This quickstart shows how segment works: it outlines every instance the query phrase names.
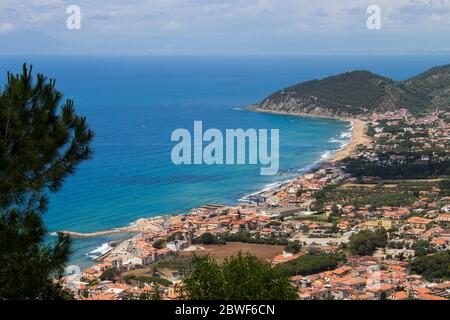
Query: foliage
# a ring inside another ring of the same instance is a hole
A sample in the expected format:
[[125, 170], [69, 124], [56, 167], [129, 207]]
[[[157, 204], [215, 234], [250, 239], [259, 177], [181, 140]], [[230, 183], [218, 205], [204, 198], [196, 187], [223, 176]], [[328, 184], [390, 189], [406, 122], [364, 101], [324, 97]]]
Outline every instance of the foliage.
[[274, 93], [261, 103], [261, 107], [276, 110], [292, 111], [291, 103], [284, 103], [290, 99], [296, 99], [298, 111], [313, 112], [317, 108], [324, 109], [333, 114], [344, 114], [359, 115], [374, 112], [392, 111], [401, 108], [407, 108], [412, 114], [420, 114], [429, 110], [433, 107], [444, 107], [450, 104], [448, 93], [450, 86], [449, 77], [450, 65], [431, 69], [413, 78], [403, 81], [396, 81], [377, 75], [365, 70], [349, 72], [328, 77], [321, 80], [314, 80], [301, 83]]
[[279, 221], [272, 221], [268, 222], [264, 227], [266, 228], [275, 227], [281, 226], [283, 224]]
[[428, 281], [442, 280], [446, 280], [450, 279], [450, 251], [444, 251], [436, 254], [418, 257], [415, 258], [411, 265], [411, 269], [412, 271], [425, 277]]
[[162, 249], [164, 247], [165, 243], [166, 242], [162, 239], [160, 239], [156, 240], [153, 244], [153, 247], [157, 249]]
[[172, 285], [172, 282], [166, 279], [160, 277], [152, 276], [141, 275], [139, 276], [138, 276], [134, 279], [144, 284], [144, 283], [151, 284], [158, 284], [166, 287]]
[[[420, 197], [420, 191], [427, 191], [432, 192], [434, 188], [438, 187], [438, 181], [433, 179], [416, 180], [418, 179], [396, 180], [366, 180], [362, 179], [349, 184], [334, 185], [330, 188], [327, 187], [315, 194], [317, 200], [321, 205], [330, 204], [352, 205], [358, 209], [370, 203], [371, 207], [368, 211], [373, 211], [377, 208], [385, 206], [390, 206], [399, 207], [412, 205]], [[395, 185], [395, 188], [387, 187], [389, 185]]]
[[377, 248], [382, 248], [386, 246], [387, 242], [387, 233], [384, 228], [380, 228], [375, 231], [365, 230], [351, 236], [349, 240], [348, 246], [352, 253], [362, 256], [367, 255], [372, 255]]
[[178, 271], [183, 272], [188, 269], [192, 261], [192, 257], [190, 255], [188, 256], [180, 255], [176, 253], [156, 263], [156, 268], [166, 268], [176, 270], [180, 270]]
[[214, 235], [207, 233], [202, 234], [202, 236], [193, 238], [192, 241], [193, 244], [206, 244], [204, 245], [213, 244], [225, 244], [228, 242], [253, 243], [257, 244], [278, 245], [287, 245], [289, 241], [285, 238], [287, 237], [279, 236], [276, 237], [272, 235], [263, 237], [257, 232], [251, 232], [244, 227], [240, 227], [238, 232], [234, 233], [230, 233], [228, 232], [220, 234]]
[[182, 232], [178, 231], [176, 232], [175, 232], [168, 236], [167, 239], [168, 242], [171, 242], [175, 240], [184, 240], [184, 237]]
[[339, 210], [339, 209], [336, 204], [333, 204], [332, 208], [331, 215], [335, 217], [341, 217], [343, 213], [342, 214], [342, 210]]
[[75, 172], [78, 165], [91, 156], [90, 142], [94, 133], [89, 129], [85, 119], [76, 115], [73, 102], [68, 99], [61, 107], [62, 94], [55, 89], [55, 81], [47, 79], [39, 73], [35, 82], [32, 78], [32, 69], [24, 65], [21, 75], [8, 74], [6, 87], [0, 93], [0, 299], [56, 299], [71, 298], [53, 281], [61, 276], [70, 253], [70, 240], [67, 236], [61, 235], [51, 241], [44, 242], [47, 231], [42, 220], [42, 215], [46, 210], [48, 201], [46, 193], [58, 191], [67, 177]]
[[439, 187], [443, 196], [450, 196], [450, 179], [444, 179], [439, 183]]
[[437, 177], [450, 174], [449, 167], [450, 169], [450, 161], [422, 162], [410, 162], [390, 161], [389, 166], [382, 163], [374, 162], [370, 162], [366, 159], [345, 159], [346, 171], [356, 177], [371, 176], [390, 179], [424, 178]]
[[114, 281], [120, 276], [120, 272], [117, 268], [113, 267], [115, 268], [108, 268], [104, 270], [100, 276], [100, 278], [103, 282], [105, 280]]
[[415, 254], [416, 257], [421, 256], [423, 256], [433, 253], [437, 251], [432, 247], [434, 246], [430, 244], [429, 241], [423, 240], [419, 240], [414, 242], [411, 248], [412, 249], [414, 250]]
[[136, 279], [136, 275], [124, 275], [122, 279], [124, 282], [129, 284], [131, 280], [135, 280]]
[[126, 300], [134, 300], [145, 301], [156, 300], [160, 300], [160, 296], [159, 292], [154, 293], [148, 292], [142, 292], [142, 293], [137, 296], [138, 295], [131, 294], [127, 294], [121, 299]]
[[336, 254], [324, 254], [318, 253], [316, 254], [308, 254], [300, 257], [295, 260], [284, 263], [277, 266], [276, 268], [282, 272], [290, 276], [299, 275], [307, 275], [319, 273], [325, 271], [332, 270], [336, 268], [340, 262], [344, 261], [344, 257], [340, 255]]
[[227, 242], [255, 243], [256, 244], [279, 245], [287, 245], [288, 241], [285, 237], [278, 236], [276, 237], [272, 235], [263, 237], [257, 232], [253, 234], [244, 228], [240, 228], [240, 230], [236, 233], [226, 233], [220, 236], [222, 239]]
[[209, 256], [199, 257], [194, 257], [192, 266], [188, 272], [183, 276], [183, 284], [179, 289], [182, 297], [192, 300], [292, 300], [296, 298], [296, 292], [295, 288], [291, 286], [289, 278], [274, 268], [268, 263], [250, 255], [245, 255], [238, 253], [237, 255], [226, 259], [223, 265], [220, 267], [216, 260]]
[[216, 243], [216, 240], [215, 236], [208, 232], [204, 233], [200, 236], [200, 242], [203, 244], [207, 245], [211, 245]]
[[301, 247], [300, 241], [297, 240], [288, 242], [285, 248], [285, 251], [289, 253], [296, 254], [300, 251]]
[[0, 217], [0, 281], [1, 285], [0, 290], [0, 297], [4, 299], [59, 299], [64, 297], [66, 293], [58, 292], [58, 286], [53, 283], [52, 278], [58, 278], [62, 276], [64, 269], [64, 265], [68, 258], [70, 253], [70, 238], [60, 235], [54, 246], [49, 244], [45, 245], [43, 244], [46, 232], [41, 219], [39, 215], [33, 212], [21, 213], [14, 209], [4, 213]]
[[42, 194], [45, 189], [55, 192], [60, 189], [65, 178], [75, 172], [77, 165], [91, 156], [89, 144], [93, 136], [93, 132], [89, 130], [85, 118], [80, 117], [75, 114], [73, 101], [67, 100], [59, 111], [62, 94], [55, 89], [55, 80], [48, 81], [43, 75], [38, 74], [36, 83], [32, 84], [31, 69], [29, 71], [24, 64], [23, 73], [19, 75], [8, 74], [8, 82], [0, 97], [0, 132], [2, 139], [0, 139], [0, 174], [2, 178], [0, 185], [0, 206], [4, 208], [13, 204], [27, 206], [37, 203], [42, 206], [46, 204], [46, 197]]

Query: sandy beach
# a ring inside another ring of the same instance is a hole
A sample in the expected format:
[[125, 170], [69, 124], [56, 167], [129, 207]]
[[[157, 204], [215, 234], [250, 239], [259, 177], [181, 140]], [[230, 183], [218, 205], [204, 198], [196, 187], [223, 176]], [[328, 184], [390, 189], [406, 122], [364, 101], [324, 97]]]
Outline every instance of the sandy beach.
[[296, 113], [280, 111], [266, 110], [260, 109], [256, 106], [251, 106], [246, 109], [251, 110], [252, 111], [283, 115], [298, 116], [317, 118], [333, 119], [337, 120], [348, 121], [352, 123], [352, 130], [351, 139], [349, 143], [343, 148], [339, 150], [330, 158], [325, 161], [328, 162], [336, 162], [344, 159], [349, 156], [358, 145], [370, 143], [370, 139], [366, 136], [366, 132], [367, 126], [366, 122], [360, 119], [355, 118], [343, 117], [334, 117], [323, 115], [314, 115], [306, 113]]
[[349, 156], [354, 150], [358, 145], [364, 145], [370, 142], [369, 138], [366, 135], [367, 123], [359, 119], [349, 118], [347, 120], [352, 122], [352, 133], [350, 142], [342, 149], [336, 152], [333, 157], [327, 160], [329, 162], [334, 162], [342, 160]]

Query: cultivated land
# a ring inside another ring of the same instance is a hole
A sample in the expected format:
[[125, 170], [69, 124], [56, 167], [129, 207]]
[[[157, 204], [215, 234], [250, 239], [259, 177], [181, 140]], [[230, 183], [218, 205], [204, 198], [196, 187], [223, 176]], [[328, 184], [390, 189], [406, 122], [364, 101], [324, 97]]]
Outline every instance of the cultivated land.
[[202, 245], [200, 249], [192, 252], [183, 252], [182, 255], [190, 255], [195, 254], [200, 256], [205, 255], [210, 255], [216, 257], [220, 262], [226, 258], [237, 254], [238, 252], [247, 253], [257, 257], [261, 259], [271, 261], [275, 257], [283, 253], [284, 246], [272, 245], [257, 244], [243, 243], [228, 243], [224, 245]]

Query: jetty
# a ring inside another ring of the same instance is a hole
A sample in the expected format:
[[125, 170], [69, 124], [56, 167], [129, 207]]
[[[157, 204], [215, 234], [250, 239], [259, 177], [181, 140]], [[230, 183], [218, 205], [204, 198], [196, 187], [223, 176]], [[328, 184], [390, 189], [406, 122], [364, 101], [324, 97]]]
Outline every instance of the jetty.
[[88, 233], [77, 232], [71, 231], [58, 231], [57, 234], [60, 234], [67, 235], [74, 238], [92, 238], [109, 235], [114, 234], [133, 232], [137, 231], [135, 227], [124, 227], [122, 228], [118, 228], [107, 230]]

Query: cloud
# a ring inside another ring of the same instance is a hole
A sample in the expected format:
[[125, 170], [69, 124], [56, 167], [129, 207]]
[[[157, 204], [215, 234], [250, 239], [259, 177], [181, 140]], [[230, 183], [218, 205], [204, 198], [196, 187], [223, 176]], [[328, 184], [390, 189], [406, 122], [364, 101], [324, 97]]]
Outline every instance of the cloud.
[[8, 22], [0, 24], [0, 33], [4, 34], [9, 33], [14, 29], [14, 28], [13, 24], [12, 24]]
[[[428, 30], [429, 35], [423, 36], [423, 40], [431, 41], [436, 38], [436, 46], [444, 46], [442, 37], [437, 38], [436, 34], [448, 34], [450, 30], [450, 0], [255, 0], [110, 0], [106, 1], [76, 0], [82, 11], [82, 30], [68, 33], [66, 26], [66, 7], [74, 2], [70, 0], [0, 0], [0, 32], [22, 31], [33, 30], [44, 33], [66, 44], [71, 43], [82, 52], [88, 50], [100, 52], [121, 52], [126, 49], [137, 53], [148, 48], [165, 50], [168, 43], [174, 43], [174, 51], [204, 52], [210, 48], [220, 54], [224, 50], [234, 51], [251, 50], [258, 53], [270, 47], [277, 48], [287, 48], [300, 51], [306, 46], [305, 39], [319, 39], [326, 34], [325, 42], [342, 35], [343, 40], [337, 44], [336, 50], [342, 50], [352, 46], [357, 47], [361, 44], [351, 42], [352, 36], [367, 35], [366, 20], [368, 16], [366, 11], [368, 6], [375, 3], [382, 8], [382, 31], [370, 33], [370, 37], [379, 36], [381, 32], [380, 40], [387, 35], [404, 39], [403, 35]], [[421, 39], [418, 35], [415, 45], [420, 47]], [[305, 37], [302, 44], [298, 42], [301, 36]], [[28, 38], [24, 37], [22, 42], [27, 43]], [[394, 42], [384, 41], [390, 46]], [[14, 25], [8, 25], [8, 21], [12, 21]]]
[[405, 4], [400, 6], [394, 9], [388, 18], [394, 23], [399, 24], [409, 24], [430, 23], [437, 26], [441, 20], [445, 17], [449, 18], [450, 10], [450, 2], [446, 0], [429, 0], [425, 1], [415, 0], [410, 0]]
[[168, 21], [163, 25], [162, 29], [166, 31], [174, 31], [180, 29], [180, 26], [178, 22], [174, 21]]
[[312, 15], [318, 17], [328, 17], [328, 13], [322, 8], [315, 8], [317, 9], [313, 10]]
[[416, 0], [411, 0], [410, 2], [396, 9], [396, 13], [411, 15], [435, 15], [446, 14], [450, 12], [450, 7], [447, 2], [442, 0], [438, 1], [429, 0], [425, 2]]

